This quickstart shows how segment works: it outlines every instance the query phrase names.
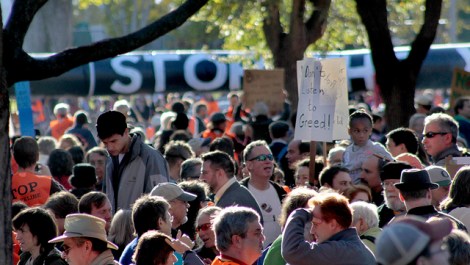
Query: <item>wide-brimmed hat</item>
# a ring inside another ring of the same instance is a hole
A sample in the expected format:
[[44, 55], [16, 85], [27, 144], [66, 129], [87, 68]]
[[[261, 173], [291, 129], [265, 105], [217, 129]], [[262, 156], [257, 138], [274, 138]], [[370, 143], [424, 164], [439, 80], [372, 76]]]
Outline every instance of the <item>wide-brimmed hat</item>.
[[161, 183], [154, 187], [150, 193], [151, 196], [160, 196], [164, 198], [165, 200], [170, 201], [177, 199], [183, 201], [192, 201], [194, 200], [198, 197], [192, 193], [187, 192], [185, 191], [177, 185], [173, 183], [167, 182], [163, 183]]
[[395, 187], [402, 191], [410, 191], [421, 190], [430, 188], [431, 189], [436, 189], [440, 186], [438, 184], [431, 182], [430, 177], [428, 173], [425, 169], [409, 169], [407, 170], [403, 170], [401, 174], [400, 182], [395, 184], [394, 183]]
[[106, 221], [100, 218], [87, 214], [70, 214], [66, 216], [64, 224], [65, 232], [60, 236], [54, 238], [48, 241], [50, 243], [54, 243], [63, 242], [67, 238], [81, 238], [85, 237], [97, 239], [107, 243], [108, 248], [117, 250], [118, 246], [111, 242], [107, 240], [106, 230], [105, 229]]

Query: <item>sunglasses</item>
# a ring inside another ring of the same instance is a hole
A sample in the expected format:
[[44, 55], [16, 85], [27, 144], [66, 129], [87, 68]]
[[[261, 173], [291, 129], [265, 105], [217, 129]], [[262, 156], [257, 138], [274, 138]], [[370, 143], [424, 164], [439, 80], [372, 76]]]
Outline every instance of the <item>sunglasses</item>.
[[211, 228], [211, 224], [210, 223], [206, 223], [204, 224], [203, 224], [199, 226], [196, 227], [196, 232], [199, 233], [201, 231], [206, 231]]
[[255, 161], [253, 160], [260, 161], [264, 161], [268, 160], [273, 161], [274, 159], [273, 155], [271, 154], [263, 154], [261, 155], [260, 155], [248, 160], [249, 161]]
[[438, 135], [445, 135], [449, 133], [450, 132], [428, 132], [423, 135], [426, 138], [432, 138]]

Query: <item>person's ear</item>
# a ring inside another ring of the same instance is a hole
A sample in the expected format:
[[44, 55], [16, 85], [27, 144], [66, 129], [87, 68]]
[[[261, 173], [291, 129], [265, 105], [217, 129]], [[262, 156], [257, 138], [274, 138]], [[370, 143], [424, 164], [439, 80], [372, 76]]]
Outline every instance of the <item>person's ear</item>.
[[164, 219], [163, 221], [162, 217], [159, 217], [157, 223], [158, 221], [158, 227], [162, 227], [163, 223], [164, 225]]
[[407, 149], [404, 143], [399, 144], [397, 145], [400, 149], [400, 151], [407, 151]]
[[405, 200], [400, 191], [399, 193], [399, 197], [400, 201], [404, 202]]
[[232, 235], [231, 240], [232, 238], [232, 243], [234, 247], [241, 249], [242, 245], [242, 237], [239, 235]]
[[92, 242], [88, 240], [86, 240], [84, 244], [85, 244], [85, 250], [88, 252], [92, 250]]
[[449, 133], [445, 135], [445, 139], [446, 143], [450, 144], [452, 143], [452, 139], [453, 137], [451, 133]]

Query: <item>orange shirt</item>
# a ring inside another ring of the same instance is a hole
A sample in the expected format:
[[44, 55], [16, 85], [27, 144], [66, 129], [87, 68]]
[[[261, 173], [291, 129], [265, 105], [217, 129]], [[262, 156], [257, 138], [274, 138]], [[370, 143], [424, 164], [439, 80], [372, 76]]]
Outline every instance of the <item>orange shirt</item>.
[[221, 254], [221, 255], [216, 257], [213, 261], [211, 265], [248, 265], [243, 262], [235, 258], [225, 255]]
[[51, 134], [52, 136], [58, 140], [59, 140], [62, 135], [64, 134], [67, 129], [73, 125], [73, 121], [72, 118], [68, 117], [63, 118], [65, 119], [59, 120], [54, 120], [50, 122]]
[[11, 188], [12, 196], [13, 198], [11, 202], [22, 201], [30, 207], [42, 205], [46, 202], [50, 195], [52, 180], [51, 176], [40, 176], [30, 172], [18, 172], [13, 175], [12, 180]]

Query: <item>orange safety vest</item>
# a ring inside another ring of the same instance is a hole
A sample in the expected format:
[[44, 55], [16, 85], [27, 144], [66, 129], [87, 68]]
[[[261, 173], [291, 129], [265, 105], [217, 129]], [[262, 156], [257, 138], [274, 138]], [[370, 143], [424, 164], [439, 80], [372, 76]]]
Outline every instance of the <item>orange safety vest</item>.
[[11, 202], [22, 201], [30, 207], [42, 205], [46, 202], [50, 195], [52, 180], [51, 176], [42, 176], [36, 175], [30, 172], [18, 172], [12, 176], [12, 181], [11, 190], [13, 198]]
[[37, 124], [42, 122], [46, 120], [45, 116], [44, 111], [43, 105], [41, 100], [33, 100], [32, 103], [32, 109], [34, 116], [34, 124]]
[[212, 141], [217, 138], [222, 137], [224, 134], [224, 132], [222, 132], [214, 130], [206, 129], [206, 130], [202, 132], [202, 138], [210, 138], [211, 140]]

